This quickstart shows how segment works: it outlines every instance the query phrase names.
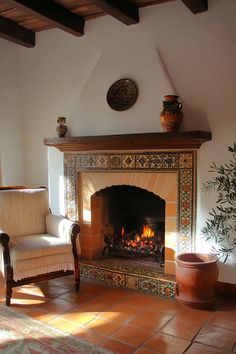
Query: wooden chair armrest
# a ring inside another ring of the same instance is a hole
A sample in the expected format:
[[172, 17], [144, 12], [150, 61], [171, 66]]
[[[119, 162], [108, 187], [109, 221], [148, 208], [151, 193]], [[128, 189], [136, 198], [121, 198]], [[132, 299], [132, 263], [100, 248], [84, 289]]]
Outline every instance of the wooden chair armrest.
[[11, 264], [10, 257], [9, 242], [10, 238], [4, 231], [0, 229], [0, 244], [1, 244], [3, 248], [3, 252], [4, 266], [5, 268], [10, 267]]
[[72, 251], [75, 259], [77, 260], [79, 259], [79, 255], [77, 249], [78, 249], [77, 246], [77, 237], [80, 232], [80, 227], [77, 223], [73, 223], [73, 225], [71, 227], [71, 237]]
[[71, 227], [71, 235], [76, 238], [77, 236], [80, 232], [80, 226], [76, 223], [74, 223]]
[[2, 244], [3, 248], [8, 247], [8, 245], [10, 238], [4, 231], [0, 229], [0, 244]]

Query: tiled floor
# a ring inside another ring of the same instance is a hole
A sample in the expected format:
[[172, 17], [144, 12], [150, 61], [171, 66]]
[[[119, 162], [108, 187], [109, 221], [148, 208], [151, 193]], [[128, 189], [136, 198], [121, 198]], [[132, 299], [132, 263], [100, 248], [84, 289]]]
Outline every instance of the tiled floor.
[[[217, 353], [221, 354], [236, 353], [236, 299], [220, 299], [213, 311], [194, 310], [184, 307], [173, 300], [168, 300], [154, 296], [131, 292], [118, 288], [113, 288], [94, 282], [82, 281], [80, 293], [76, 293], [73, 289], [73, 281], [71, 276], [53, 280], [36, 285], [31, 285], [15, 288], [11, 307], [16, 311], [23, 312], [36, 319], [43, 321], [88, 341], [99, 345], [110, 350], [115, 353], [124, 354], [134, 353], [139, 354], [165, 353], [172, 354], [212, 354]], [[3, 298], [3, 286], [0, 281], [0, 293]]]

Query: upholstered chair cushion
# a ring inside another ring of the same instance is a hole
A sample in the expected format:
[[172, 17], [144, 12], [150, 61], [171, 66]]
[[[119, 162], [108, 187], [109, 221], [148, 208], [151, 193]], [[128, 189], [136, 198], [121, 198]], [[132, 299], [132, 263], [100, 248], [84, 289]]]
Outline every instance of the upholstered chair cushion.
[[46, 233], [46, 215], [50, 212], [48, 200], [48, 195], [47, 190], [43, 189], [26, 189], [24, 190], [5, 190], [1, 191], [0, 196], [0, 226], [10, 237], [15, 236], [33, 235]]
[[67, 242], [62, 240], [56, 236], [45, 234], [41, 234], [39, 235], [33, 235], [23, 236], [11, 238], [10, 244], [11, 258], [17, 260], [27, 259], [41, 257], [49, 255], [65, 253], [72, 253], [71, 248], [72, 248], [71, 244]]

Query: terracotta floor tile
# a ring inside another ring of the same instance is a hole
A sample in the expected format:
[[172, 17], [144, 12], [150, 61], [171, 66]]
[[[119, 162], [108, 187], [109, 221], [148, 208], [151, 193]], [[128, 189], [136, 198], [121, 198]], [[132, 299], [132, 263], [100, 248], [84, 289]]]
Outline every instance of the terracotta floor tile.
[[37, 306], [41, 306], [45, 304], [45, 303], [51, 299], [47, 298], [34, 296], [27, 295], [29, 296], [16, 296], [11, 299], [11, 305], [13, 306], [17, 305], [15, 306], [21, 305], [34, 307]]
[[216, 326], [233, 330], [236, 330], [236, 311], [220, 311], [215, 313], [214, 313], [212, 317], [208, 323], [208, 325]]
[[95, 314], [93, 314], [89, 312], [81, 312], [78, 310], [76, 310], [74, 309], [62, 315], [61, 318], [75, 323], [76, 324], [81, 326], [86, 324], [95, 319]]
[[110, 312], [118, 312], [130, 315], [130, 316], [133, 315], [133, 316], [138, 314], [138, 313], [142, 312], [142, 309], [138, 309], [137, 307], [126, 304], [118, 303], [112, 306], [107, 310]]
[[149, 295], [141, 294], [137, 293], [133, 293], [125, 298], [121, 303], [127, 304], [133, 306], [135, 306], [139, 308], [144, 309], [148, 307], [157, 301], [157, 297], [156, 297]]
[[156, 351], [148, 350], [150, 349], [141, 348], [139, 349], [138, 349], [133, 353], [136, 354], [163, 354], [161, 353]]
[[81, 305], [80, 307], [81, 311], [88, 312], [94, 312], [98, 314], [99, 313], [103, 311], [104, 311], [112, 305], [109, 303], [98, 301], [95, 299], [90, 299], [90, 300], [82, 304]]
[[191, 322], [194, 322], [200, 324], [198, 325], [202, 325], [204, 324], [211, 318], [214, 313], [214, 311], [207, 311], [195, 309], [187, 308], [184, 307], [179, 310], [175, 317], [176, 321], [177, 319], [185, 322], [190, 320], [191, 318]]
[[220, 349], [225, 350], [232, 351], [235, 345], [236, 341], [236, 331], [229, 330], [224, 328], [207, 326], [201, 329], [195, 340], [197, 342], [216, 347]]
[[96, 299], [101, 301], [114, 303], [115, 302], [119, 301], [119, 302], [123, 300], [127, 295], [125, 293], [115, 292], [109, 291], [111, 292], [105, 292], [103, 295], [103, 293], [97, 296]]
[[147, 309], [151, 310], [155, 310], [165, 312], [169, 314], [176, 314], [178, 310], [182, 309], [181, 308], [181, 305], [175, 301], [173, 300], [168, 300], [160, 299], [156, 301]]
[[74, 304], [64, 300], [60, 299], [54, 299], [42, 304], [39, 308], [39, 306], [37, 307], [41, 310], [46, 311], [53, 313], [55, 313], [59, 315], [71, 310], [74, 306]]
[[144, 343], [147, 339], [151, 337], [152, 333], [151, 332], [137, 327], [125, 325], [115, 333], [112, 336], [112, 338], [125, 343], [132, 345], [137, 347]]
[[89, 294], [96, 295], [96, 296], [103, 293], [107, 287], [100, 284], [88, 282], [87, 283], [83, 282], [82, 284], [81, 282], [80, 291], [82, 293]]
[[74, 280], [73, 275], [68, 275], [70, 276], [61, 277], [53, 279], [51, 279], [47, 281], [43, 281], [39, 283], [35, 283], [44, 285], [51, 284], [59, 285], [60, 287], [64, 287], [68, 289], [72, 288], [73, 290], [74, 288]]
[[[190, 309], [181, 305], [175, 301], [138, 293], [133, 293], [124, 289], [110, 287], [97, 282], [81, 280], [81, 288], [79, 292], [74, 291], [73, 277], [64, 277], [39, 283], [14, 288], [12, 303], [12, 310], [24, 313], [36, 319], [44, 321], [89, 342], [106, 347], [116, 353], [155, 354], [179, 354], [184, 352], [188, 354], [228, 354], [229, 350], [236, 352], [236, 345], [233, 350], [236, 330], [236, 301], [220, 298], [214, 311], [203, 311]], [[0, 301], [4, 303], [5, 292], [4, 283], [0, 281]], [[191, 346], [190, 341], [183, 338], [193, 338], [194, 342]], [[196, 334], [197, 329], [201, 330]]]
[[100, 318], [96, 318], [96, 319], [88, 323], [85, 327], [95, 331], [103, 335], [108, 336], [115, 332], [116, 331], [120, 328], [120, 324], [113, 322]]
[[116, 322], [122, 324], [126, 323], [128, 320], [133, 318], [133, 314], [116, 311], [104, 311], [100, 313], [99, 312], [98, 317], [108, 320]]
[[185, 353], [186, 354], [228, 354], [232, 353], [224, 350], [223, 351], [214, 347], [209, 346], [198, 343], [193, 343], [190, 347]]
[[79, 305], [84, 303], [88, 301], [92, 298], [92, 295], [80, 293], [81, 292], [69, 291], [59, 296], [58, 298], [75, 303], [79, 306]]
[[201, 325], [197, 323], [190, 321], [181, 321], [177, 319], [174, 318], [165, 325], [161, 330], [161, 332], [167, 334], [181, 338], [188, 340], [192, 340], [197, 334], [201, 327]]
[[25, 294], [34, 296], [45, 297], [44, 293], [43, 292], [38, 286], [32, 284], [30, 285], [26, 285], [21, 287], [17, 287], [13, 289], [13, 295], [14, 297], [17, 293], [18, 295], [20, 294], [24, 295]]
[[[164, 354], [180, 354], [184, 352], [187, 348], [191, 342], [186, 340], [168, 335], [161, 333], [159, 333], [156, 335], [143, 345], [146, 348], [154, 351], [157, 350]], [[202, 354], [200, 351], [198, 354]]]
[[77, 330], [79, 331], [76, 331], [72, 334], [74, 335], [93, 344], [99, 345], [107, 339], [107, 336], [105, 336], [101, 334], [91, 330], [90, 329], [85, 327], [82, 327]]
[[17, 300], [21, 300], [25, 302], [26, 304], [27, 300], [28, 300], [32, 302], [35, 301], [35, 302], [40, 301], [38, 302], [46, 301], [51, 298], [46, 296], [45, 295], [41, 289], [34, 286], [31, 286], [27, 285], [25, 286], [13, 288], [12, 299], [13, 300], [16, 302]]
[[104, 342], [101, 346], [106, 349], [110, 350], [112, 352], [118, 354], [133, 354], [136, 349], [137, 348], [120, 342], [112, 339], [108, 339], [108, 340]]
[[67, 332], [72, 333], [78, 330], [79, 328], [79, 326], [72, 322], [68, 321], [65, 320], [60, 317], [57, 317], [57, 318], [49, 322], [50, 325], [55, 327], [63, 331]]
[[36, 320], [42, 321], [44, 322], [48, 322], [54, 319], [59, 315], [55, 314], [54, 314], [47, 312], [35, 309], [33, 310], [29, 310], [27, 313], [27, 315], [35, 319]]
[[127, 323], [130, 325], [132, 325], [153, 331], [159, 329], [163, 326], [171, 319], [173, 315], [158, 311], [154, 311], [146, 310], [135, 316], [132, 320]]

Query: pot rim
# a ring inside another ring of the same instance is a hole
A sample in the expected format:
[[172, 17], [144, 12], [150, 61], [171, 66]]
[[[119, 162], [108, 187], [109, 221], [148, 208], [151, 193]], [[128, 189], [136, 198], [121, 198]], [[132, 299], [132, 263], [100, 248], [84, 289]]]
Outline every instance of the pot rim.
[[[190, 253], [185, 253], [179, 254], [176, 258], [176, 263], [181, 264], [182, 264], [189, 267], [198, 265], [199, 266], [203, 266], [209, 264], [213, 264], [217, 262], [218, 260], [216, 257], [216, 256], [210, 254], [197, 252], [188, 252]], [[198, 261], [184, 260], [180, 258], [186, 256], [190, 257], [193, 256], [194, 254], [194, 257], [199, 257], [199, 259], [203, 258], [200, 262], [200, 260]], [[210, 260], [204, 260], [204, 258], [208, 258]]]

